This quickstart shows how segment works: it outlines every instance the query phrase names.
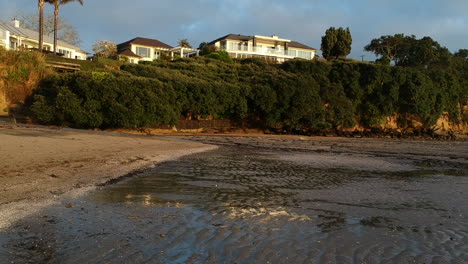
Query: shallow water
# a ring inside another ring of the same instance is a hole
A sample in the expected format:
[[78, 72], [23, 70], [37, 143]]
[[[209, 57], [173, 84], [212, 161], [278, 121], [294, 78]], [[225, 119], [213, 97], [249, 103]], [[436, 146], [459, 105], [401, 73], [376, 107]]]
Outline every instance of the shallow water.
[[[463, 171], [454, 171], [450, 168], [428, 168], [418, 161], [393, 157], [361, 156], [356, 164], [356, 155], [349, 157], [338, 155], [335, 159], [351, 166], [319, 166], [327, 161], [313, 162], [313, 155], [302, 152], [273, 150], [269, 151], [238, 147], [222, 147], [217, 150], [185, 157], [179, 160], [163, 164], [151, 171], [94, 192], [86, 198], [64, 201], [62, 206], [48, 209], [36, 217], [19, 223], [10, 233], [0, 236], [0, 241], [5, 244], [0, 254], [18, 262], [83, 263], [468, 263], [468, 180]], [[392, 168], [402, 168], [406, 170], [384, 170], [378, 166], [390, 163]]]

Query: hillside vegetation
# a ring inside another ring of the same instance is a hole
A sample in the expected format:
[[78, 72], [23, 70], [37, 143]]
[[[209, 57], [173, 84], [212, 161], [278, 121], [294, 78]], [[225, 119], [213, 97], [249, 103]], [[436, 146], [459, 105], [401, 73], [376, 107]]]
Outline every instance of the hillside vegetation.
[[453, 123], [467, 122], [468, 118], [462, 110], [467, 104], [467, 87], [466, 62], [460, 62], [463, 66], [435, 68], [400, 67], [342, 61], [331, 63], [296, 60], [279, 65], [270, 65], [255, 59], [228, 62], [202, 57], [168, 62], [159, 61], [143, 65], [123, 64], [120, 71], [106, 70], [93, 70], [70, 74], [52, 75], [46, 78], [35, 92], [29, 105], [32, 117], [40, 123], [86, 128], [129, 128], [150, 126], [160, 124], [176, 124], [181, 117], [196, 119], [211, 118], [224, 118], [233, 120], [245, 125], [276, 131], [284, 131], [305, 133], [325, 129], [337, 129], [355, 127], [379, 127], [389, 115], [397, 118], [399, 127], [411, 127], [416, 119], [425, 128], [432, 127], [443, 113], [447, 113]]
[[39, 84], [42, 79], [50, 73], [46, 68], [45, 63], [44, 56], [35, 52], [26, 52], [6, 51], [4, 48], [0, 47], [0, 112], [7, 110], [8, 106], [12, 104], [20, 104], [24, 103], [27, 97], [31, 95], [33, 91]]

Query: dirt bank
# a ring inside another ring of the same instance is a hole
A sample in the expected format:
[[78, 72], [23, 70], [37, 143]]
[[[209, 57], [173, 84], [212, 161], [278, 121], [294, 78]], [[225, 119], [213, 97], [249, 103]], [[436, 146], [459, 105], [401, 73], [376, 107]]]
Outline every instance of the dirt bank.
[[60, 129], [34, 128], [0, 125], [0, 229], [6, 227], [15, 220], [35, 212], [44, 206], [52, 203], [60, 196], [66, 193], [80, 194], [99, 185], [134, 171], [152, 167], [156, 164], [189, 154], [213, 149], [213, 146], [198, 143], [178, 142], [155, 138], [132, 136], [98, 134], [82, 131], [69, 131]]

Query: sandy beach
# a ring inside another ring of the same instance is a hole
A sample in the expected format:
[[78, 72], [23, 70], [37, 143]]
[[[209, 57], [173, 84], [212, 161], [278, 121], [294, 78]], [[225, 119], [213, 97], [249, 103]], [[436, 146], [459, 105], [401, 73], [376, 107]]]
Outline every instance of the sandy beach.
[[339, 138], [249, 134], [225, 135], [188, 134], [182, 135], [151, 136], [37, 127], [4, 127], [0, 128], [0, 152], [2, 156], [0, 202], [0, 259], [15, 263], [306, 263], [381, 263], [465, 263], [468, 259], [468, 212], [466, 187], [468, 183], [468, 154], [466, 141], [409, 140], [362, 138]]
[[189, 154], [210, 150], [217, 147], [199, 143], [178, 142], [155, 138], [124, 135], [108, 134], [104, 133], [100, 134], [85, 131], [54, 129], [39, 127], [27, 127], [0, 125], [0, 229], [8, 227], [14, 221], [38, 211], [45, 206], [52, 204], [64, 195], [80, 195], [100, 185], [133, 172], [153, 167], [157, 164]]

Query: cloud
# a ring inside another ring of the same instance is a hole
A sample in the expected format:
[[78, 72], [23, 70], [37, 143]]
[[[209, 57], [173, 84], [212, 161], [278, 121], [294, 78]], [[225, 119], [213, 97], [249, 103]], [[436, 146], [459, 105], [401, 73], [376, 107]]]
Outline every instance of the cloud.
[[[210, 0], [137, 0], [133, 1], [119, 0], [85, 0], [84, 7], [72, 2], [62, 8], [62, 16], [78, 28], [85, 49], [90, 50], [93, 43], [98, 40], [105, 39], [122, 42], [138, 36], [155, 38], [172, 45], [176, 44], [177, 40], [186, 38], [196, 47], [200, 42], [212, 40], [229, 33], [273, 35], [277, 34], [283, 37], [299, 41], [316, 48], [320, 48], [321, 37], [327, 28], [334, 26], [350, 27], [353, 37], [353, 46], [351, 57], [358, 58], [363, 52], [363, 48], [371, 39], [395, 33], [414, 34], [419, 37], [430, 36], [453, 51], [468, 47], [468, 23], [467, 19], [468, 9], [468, 0], [447, 0], [442, 3], [438, 0], [356, 0]], [[16, 12], [36, 12], [37, 6], [29, 0], [3, 1], [0, 18], [6, 20]], [[48, 12], [52, 12], [49, 6]]]

